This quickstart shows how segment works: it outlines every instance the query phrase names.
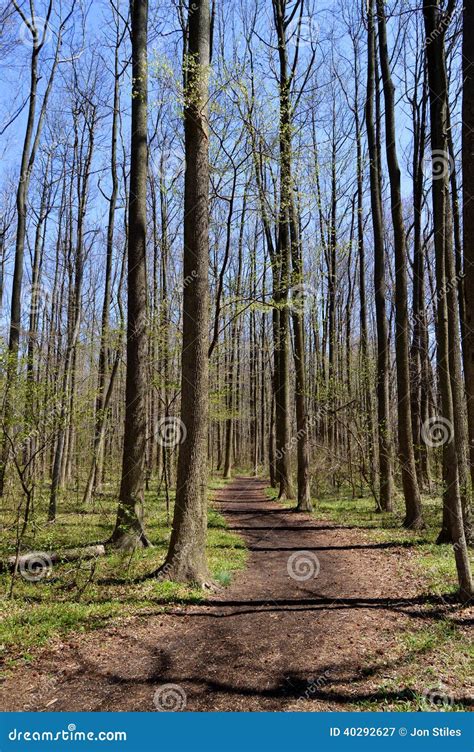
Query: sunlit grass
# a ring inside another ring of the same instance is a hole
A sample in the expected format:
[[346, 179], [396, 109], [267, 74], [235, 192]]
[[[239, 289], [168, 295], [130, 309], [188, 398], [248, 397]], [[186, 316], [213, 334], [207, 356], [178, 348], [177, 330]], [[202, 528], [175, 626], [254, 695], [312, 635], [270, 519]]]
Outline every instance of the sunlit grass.
[[[170, 603], [196, 603], [204, 598], [203, 590], [148, 576], [164, 562], [171, 532], [167, 519], [164, 497], [148, 490], [145, 501], [146, 530], [153, 547], [129, 553], [110, 552], [96, 559], [55, 565], [46, 577], [37, 582], [28, 582], [18, 575], [15, 579], [12, 599], [8, 597], [11, 585], [11, 574], [1, 574], [0, 579], [3, 595], [0, 605], [0, 650], [8, 661], [23, 656], [56, 636], [101, 627], [112, 619], [160, 612]], [[113, 530], [117, 500], [114, 493], [102, 494], [91, 507], [83, 508], [81, 499], [73, 494], [64, 495], [58, 506], [59, 512], [55, 524], [46, 523], [47, 495], [45, 490], [36, 500], [35, 516], [22, 542], [22, 551], [51, 551], [105, 541]], [[245, 565], [246, 549], [242, 539], [236, 534], [227, 530], [224, 518], [211, 507], [209, 511], [207, 550], [211, 578], [219, 585], [225, 586], [230, 583], [233, 573]], [[3, 524], [0, 539], [0, 558], [15, 554], [13, 504], [10, 509], [3, 510]], [[226, 484], [220, 478], [210, 482], [210, 504], [214, 492]]]

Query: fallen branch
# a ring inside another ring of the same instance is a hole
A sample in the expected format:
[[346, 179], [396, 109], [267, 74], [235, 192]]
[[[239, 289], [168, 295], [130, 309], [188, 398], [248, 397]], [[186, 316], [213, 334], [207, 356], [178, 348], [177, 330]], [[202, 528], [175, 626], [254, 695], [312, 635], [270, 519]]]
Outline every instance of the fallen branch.
[[6, 560], [0, 561], [0, 572], [11, 571], [17, 569], [29, 571], [36, 566], [40, 568], [43, 562], [43, 567], [47, 567], [59, 563], [75, 561], [81, 559], [89, 559], [98, 557], [105, 554], [105, 548], [103, 544], [94, 545], [63, 550], [54, 552], [34, 551], [18, 556], [10, 556]]

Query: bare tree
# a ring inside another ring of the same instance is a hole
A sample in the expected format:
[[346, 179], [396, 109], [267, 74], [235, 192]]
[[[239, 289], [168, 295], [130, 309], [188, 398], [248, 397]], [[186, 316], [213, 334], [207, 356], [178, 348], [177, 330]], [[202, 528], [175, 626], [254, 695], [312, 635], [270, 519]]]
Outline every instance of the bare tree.
[[381, 188], [381, 171], [374, 119], [374, 98], [376, 82], [376, 47], [373, 0], [369, 0], [367, 24], [368, 35], [367, 70], [367, 87], [365, 111], [369, 156], [370, 190], [374, 244], [374, 272], [375, 304], [377, 335], [377, 372], [376, 379], [378, 426], [378, 441], [380, 476], [379, 502], [383, 511], [390, 511], [393, 507], [392, 445], [391, 437], [389, 390], [389, 349], [388, 326], [386, 311], [386, 285], [384, 232], [383, 223]]
[[[435, 165], [443, 155], [448, 165], [447, 122], [447, 85], [444, 54], [444, 43], [445, 33], [453, 8], [447, 8], [446, 15], [442, 13], [438, 0], [424, 0], [423, 5], [426, 39], [426, 53], [430, 99], [431, 146], [433, 165], [432, 193], [436, 268], [436, 283], [438, 304], [436, 324], [438, 377], [441, 396], [442, 417], [453, 429], [456, 421], [462, 420], [456, 395], [460, 377], [459, 371], [453, 373], [453, 359], [460, 360], [458, 333], [458, 310], [456, 296], [449, 295], [448, 290], [456, 289], [451, 229], [446, 221], [449, 210], [449, 169], [443, 169], [439, 175]], [[455, 434], [449, 436], [443, 445], [444, 478], [446, 485], [444, 493], [455, 558], [462, 601], [470, 601], [474, 592], [463, 522], [459, 470], [459, 459]]]
[[379, 41], [379, 50], [385, 105], [385, 134], [386, 152], [390, 184], [395, 264], [395, 342], [398, 397], [398, 445], [406, 512], [403, 526], [414, 529], [418, 529], [424, 526], [415, 462], [412, 431], [409, 359], [409, 339], [406, 236], [402, 209], [401, 188], [401, 180], [396, 143], [394, 88], [390, 67], [385, 18], [385, 9], [383, 0], [377, 0], [377, 6]]
[[131, 34], [132, 44], [132, 105], [130, 187], [128, 230], [128, 278], [126, 403], [125, 408], [124, 441], [119, 502], [115, 528], [110, 540], [112, 546], [126, 549], [149, 545], [143, 527], [144, 468], [146, 440], [147, 340], [146, 213], [147, 159], [147, 50], [148, 0], [133, 0]]
[[462, 45], [463, 79], [462, 126], [462, 166], [463, 188], [463, 238], [464, 256], [466, 328], [465, 344], [467, 355], [465, 359], [466, 369], [466, 383], [471, 481], [471, 486], [474, 490], [474, 241], [474, 162], [472, 158], [474, 151], [474, 8], [472, 3], [465, 3], [463, 10], [463, 40]]
[[171, 539], [166, 561], [161, 571], [172, 580], [204, 584], [209, 578], [206, 558], [207, 496], [208, 370], [208, 330], [209, 200], [208, 123], [208, 82], [210, 58], [210, 19], [209, 0], [197, 0], [189, 6], [186, 53], [184, 57], [185, 99], [184, 117], [186, 162], [184, 210], [184, 251], [183, 274], [186, 281], [183, 299], [183, 327], [181, 397], [181, 440], [178, 458], [176, 498]]

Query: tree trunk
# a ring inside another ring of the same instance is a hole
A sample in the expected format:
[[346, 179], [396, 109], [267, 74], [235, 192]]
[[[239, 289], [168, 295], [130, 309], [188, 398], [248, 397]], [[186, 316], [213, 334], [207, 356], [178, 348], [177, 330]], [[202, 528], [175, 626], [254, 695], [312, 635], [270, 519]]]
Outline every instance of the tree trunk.
[[105, 278], [101, 322], [101, 332], [98, 369], [98, 380], [96, 406], [96, 420], [92, 464], [91, 469], [93, 473], [92, 488], [84, 493], [84, 503], [88, 502], [91, 495], [100, 490], [103, 480], [103, 468], [104, 454], [103, 440], [107, 419], [104, 407], [107, 389], [106, 384], [109, 356], [109, 327], [110, 309], [112, 294], [112, 275], [115, 214], [118, 194], [117, 151], [118, 123], [120, 102], [119, 91], [119, 53], [120, 37], [119, 22], [117, 18], [116, 38], [114, 58], [114, 84], [113, 107], [111, 134], [111, 191], [109, 202], [106, 248]]
[[276, 344], [275, 385], [276, 427], [276, 457], [280, 499], [289, 499], [295, 497], [291, 481], [290, 456], [290, 388], [289, 365], [289, 313], [290, 261], [289, 208], [292, 190], [291, 179], [291, 114], [290, 91], [285, 33], [285, 0], [273, 0], [274, 18], [278, 41], [279, 70], [279, 138], [280, 174], [280, 203], [278, 215], [278, 236], [275, 265], [277, 288], [276, 302], [278, 314]]
[[183, 303], [183, 329], [181, 399], [181, 419], [186, 436], [179, 448], [176, 498], [171, 539], [166, 561], [158, 574], [177, 581], [204, 584], [208, 578], [206, 553], [207, 499], [208, 373], [208, 331], [209, 206], [208, 120], [207, 111], [210, 41], [210, 23], [209, 0], [196, 0], [190, 6], [188, 20], [188, 49], [185, 61], [185, 105], [184, 116], [186, 164], [184, 210], [184, 253], [183, 274], [188, 283], [184, 286]]
[[[474, 591], [463, 524], [459, 472], [459, 458], [455, 435], [455, 421], [460, 419], [453, 380], [457, 374], [453, 374], [452, 350], [456, 359], [460, 356], [459, 350], [452, 338], [453, 328], [458, 325], [458, 311], [456, 295], [448, 295], [446, 291], [455, 287], [451, 229], [446, 219], [449, 202], [449, 163], [446, 131], [447, 119], [447, 84], [444, 53], [444, 36], [449, 20], [441, 14], [438, 2], [423, 0], [423, 9], [427, 44], [425, 46], [429, 81], [432, 163], [432, 190], [437, 292], [438, 303], [436, 328], [438, 373], [442, 414], [439, 419], [448, 428], [443, 445], [443, 457], [446, 510], [449, 514], [449, 520], [460, 589], [461, 600], [467, 602], [473, 595]], [[444, 156], [443, 170], [437, 169]]]
[[[304, 308], [305, 298], [303, 289], [298, 289], [292, 309], [292, 316], [294, 336], [295, 392], [295, 398], [297, 433], [297, 511], [312, 511], [308, 438], [309, 426], [307, 416], [304, 321]], [[293, 272], [297, 290], [303, 278], [300, 227], [296, 212], [294, 197], [290, 196], [290, 229]]]
[[374, 119], [373, 98], [374, 100], [376, 58], [373, 7], [373, 0], [369, 0], [368, 15], [368, 49], [367, 94], [365, 111], [370, 166], [370, 189], [374, 243], [374, 278], [377, 339], [377, 381], [376, 385], [377, 397], [379, 468], [380, 476], [379, 504], [382, 510], [391, 511], [393, 507], [392, 445], [390, 421], [389, 382], [389, 347], [386, 308], [385, 258], [383, 220], [380, 186], [380, 165]]
[[406, 237], [402, 210], [401, 187], [401, 180], [396, 147], [394, 88], [391, 75], [386, 30], [384, 0], [377, 0], [378, 27], [379, 33], [379, 49], [385, 106], [386, 152], [391, 193], [391, 206], [395, 259], [395, 341], [398, 408], [398, 446], [406, 513], [403, 526], [413, 529], [421, 529], [424, 525], [415, 462], [412, 432], [410, 378], [409, 363], [409, 340]]
[[239, 342], [238, 311], [239, 300], [241, 293], [242, 272], [243, 260], [243, 241], [246, 216], [246, 190], [245, 188], [243, 199], [241, 218], [240, 223], [238, 247], [238, 266], [235, 290], [236, 301], [233, 310], [233, 319], [231, 327], [230, 340], [230, 350], [228, 366], [226, 372], [227, 410], [229, 414], [225, 422], [224, 459], [223, 477], [227, 479], [231, 478], [232, 462], [232, 455], [234, 424], [234, 394], [236, 386], [236, 371], [235, 364]]
[[[430, 387], [428, 340], [425, 301], [425, 246], [422, 234], [423, 204], [423, 167], [425, 154], [427, 94], [424, 61], [418, 64], [417, 58], [417, 77], [412, 103], [413, 133], [414, 142], [412, 167], [413, 171], [413, 290], [412, 294], [413, 322], [413, 332], [411, 350], [411, 386], [412, 430], [416, 465], [420, 489], [430, 491], [430, 480], [428, 451], [422, 437], [422, 426], [428, 419], [428, 402]], [[418, 101], [418, 82], [421, 78], [421, 102]]]
[[463, 12], [463, 44], [462, 49], [463, 71], [462, 134], [463, 217], [464, 284], [466, 333], [465, 340], [465, 377], [467, 400], [470, 469], [471, 479], [471, 491], [474, 490], [474, 155], [474, 3], [465, 1]]
[[[364, 171], [362, 137], [359, 109], [359, 46], [353, 39], [354, 57], [354, 75], [355, 79], [354, 98], [354, 118], [356, 145], [357, 171], [357, 243], [359, 267], [359, 296], [360, 310], [359, 314], [360, 332], [360, 350], [362, 377], [364, 427], [367, 433], [368, 469], [371, 485], [374, 490], [379, 487], [379, 481], [378, 460], [375, 447], [376, 447], [372, 397], [370, 381], [370, 366], [367, 315], [366, 272], [364, 229]], [[348, 338], [347, 358], [349, 363], [350, 354], [349, 350], [350, 338]], [[348, 267], [349, 274], [352, 270]]]
[[147, 25], [148, 5], [147, 0], [134, 0], [132, 16], [132, 73], [133, 81], [132, 104], [130, 184], [128, 243], [128, 289], [126, 399], [121, 483], [116, 525], [109, 543], [115, 547], [129, 549], [148, 544], [143, 527], [144, 467], [146, 445], [147, 337], [146, 220], [147, 154]]

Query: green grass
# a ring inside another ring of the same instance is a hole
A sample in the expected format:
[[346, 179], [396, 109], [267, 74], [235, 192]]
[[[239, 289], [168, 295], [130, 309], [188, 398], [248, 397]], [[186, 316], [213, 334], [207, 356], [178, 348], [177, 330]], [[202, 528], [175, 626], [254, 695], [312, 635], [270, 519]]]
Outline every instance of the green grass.
[[[395, 711], [441, 710], [454, 711], [465, 710], [465, 706], [455, 702], [455, 698], [467, 694], [462, 688], [470, 685], [474, 655], [473, 645], [467, 628], [453, 622], [453, 617], [461, 616], [463, 611], [448, 603], [457, 590], [456, 570], [452, 546], [435, 544], [441, 523], [441, 501], [439, 497], [425, 496], [423, 502], [426, 530], [412, 531], [402, 528], [403, 500], [401, 496], [396, 497], [394, 513], [377, 513], [372, 498], [326, 497], [314, 501], [314, 515], [317, 519], [330, 521], [342, 527], [358, 529], [368, 543], [394, 542], [409, 547], [410, 557], [406, 562], [417, 579], [421, 593], [437, 596], [448, 596], [448, 600], [423, 607], [429, 612], [441, 607], [441, 612], [421, 625], [408, 629], [400, 634], [394, 655], [389, 655], [389, 660], [396, 663], [396, 677], [383, 681], [373, 691], [406, 694], [406, 699], [390, 700], [385, 703], [367, 701], [348, 706], [346, 710], [390, 710]], [[275, 489], [270, 488], [266, 490], [269, 497], [275, 498]], [[432, 690], [436, 697], [436, 706], [430, 699]], [[282, 502], [288, 507], [295, 506], [293, 502]]]
[[[3, 597], [0, 603], [0, 653], [8, 665], [20, 658], [27, 659], [35, 649], [54, 638], [68, 633], [96, 629], [115, 619], [161, 612], [171, 603], [196, 603], [205, 597], [202, 590], [173, 582], [140, 578], [156, 570], [164, 562], [171, 531], [167, 523], [164, 498], [149, 490], [145, 498], [146, 531], [154, 547], [131, 553], [110, 553], [97, 559], [55, 565], [47, 576], [37, 582], [28, 582], [18, 575], [15, 579], [12, 599], [8, 597], [11, 584], [11, 574], [1, 574], [0, 579]], [[80, 498], [70, 493], [61, 498], [57, 520], [53, 525], [46, 522], [47, 494], [45, 490], [43, 496], [36, 499], [34, 524], [28, 530], [22, 545], [22, 551], [37, 550], [48, 551], [104, 541], [110, 534], [114, 524], [117, 500], [115, 494], [103, 494], [93, 505], [84, 510]], [[207, 549], [209, 566], [213, 580], [223, 586], [229, 584], [235, 571], [245, 566], [247, 552], [241, 537], [227, 530], [223, 516], [210, 507]], [[0, 558], [14, 554], [14, 507], [2, 509], [2, 531], [0, 537]], [[225, 484], [221, 479], [210, 482], [210, 500], [213, 492]]]
[[413, 630], [408, 630], [400, 634], [394, 654], [390, 656], [390, 661], [396, 668], [396, 676], [382, 681], [376, 688], [377, 693], [395, 694], [399, 693], [405, 695], [406, 699], [387, 700], [381, 707], [381, 703], [368, 701], [359, 703], [352, 709], [366, 710], [415, 711], [427, 711], [440, 710], [450, 712], [465, 711], [467, 707], [456, 699], [465, 696], [469, 693], [463, 687], [470, 686], [474, 656], [473, 648], [466, 631], [459, 628], [446, 617]]

